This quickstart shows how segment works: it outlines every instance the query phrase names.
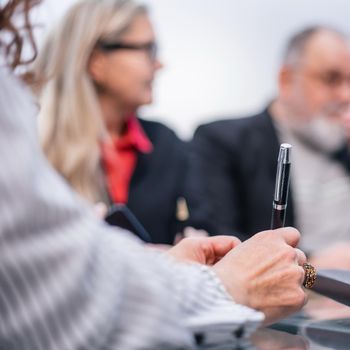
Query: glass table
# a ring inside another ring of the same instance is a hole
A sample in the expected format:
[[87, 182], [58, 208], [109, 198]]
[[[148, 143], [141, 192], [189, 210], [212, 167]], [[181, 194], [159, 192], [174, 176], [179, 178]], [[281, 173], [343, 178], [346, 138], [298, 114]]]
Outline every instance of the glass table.
[[328, 298], [320, 296], [310, 292], [308, 304], [298, 313], [272, 326], [273, 329], [285, 332], [303, 337], [308, 343], [307, 349], [323, 350], [328, 349], [350, 350], [350, 307], [336, 302]]
[[338, 303], [328, 298], [320, 296], [310, 292], [308, 304], [299, 312], [267, 328], [261, 329], [254, 333], [249, 340], [242, 340], [237, 343], [226, 341], [210, 346], [198, 347], [198, 349], [229, 350], [237, 349], [241, 350], [245, 349], [270, 350], [328, 350], [332, 349], [341, 350], [350, 350], [350, 307]]

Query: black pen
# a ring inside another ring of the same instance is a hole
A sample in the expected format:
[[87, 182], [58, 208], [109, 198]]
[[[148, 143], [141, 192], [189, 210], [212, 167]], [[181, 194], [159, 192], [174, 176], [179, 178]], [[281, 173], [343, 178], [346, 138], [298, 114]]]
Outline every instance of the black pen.
[[290, 158], [292, 146], [286, 143], [282, 143], [280, 147], [278, 159], [276, 179], [275, 188], [272, 211], [271, 229], [276, 229], [284, 226], [285, 222], [285, 218], [287, 206], [290, 178], [290, 169], [291, 163]]

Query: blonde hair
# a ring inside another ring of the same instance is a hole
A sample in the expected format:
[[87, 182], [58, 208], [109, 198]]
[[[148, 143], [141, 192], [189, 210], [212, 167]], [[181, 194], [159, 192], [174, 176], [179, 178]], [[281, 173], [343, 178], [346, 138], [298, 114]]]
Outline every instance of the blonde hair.
[[95, 86], [88, 72], [88, 66], [89, 60], [98, 40], [109, 40], [118, 38], [128, 27], [135, 17], [146, 12], [146, 8], [130, 0], [83, 0], [71, 8], [59, 24], [49, 35], [39, 53], [33, 69], [34, 81], [40, 83], [36, 86], [41, 109], [39, 116], [39, 136], [44, 151], [52, 165], [65, 177], [75, 190], [88, 200], [93, 202], [106, 199], [106, 192], [100, 162], [100, 142], [106, 134], [105, 128]]

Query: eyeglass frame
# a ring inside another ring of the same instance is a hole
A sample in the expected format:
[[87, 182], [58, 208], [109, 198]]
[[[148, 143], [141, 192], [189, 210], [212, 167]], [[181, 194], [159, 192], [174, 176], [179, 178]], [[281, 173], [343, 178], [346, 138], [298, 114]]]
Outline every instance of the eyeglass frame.
[[336, 88], [340, 86], [346, 82], [349, 86], [350, 84], [350, 75], [346, 75], [341, 73], [336, 70], [331, 70], [323, 72], [310, 72], [303, 70], [305, 71], [300, 71], [300, 73], [313, 79], [315, 79], [321, 83], [326, 87], [331, 88]]
[[141, 44], [137, 44], [118, 42], [111, 43], [107, 42], [99, 41], [97, 43], [97, 47], [104, 51], [108, 52], [118, 50], [128, 50], [143, 51], [147, 52], [152, 61], [156, 60], [158, 56], [158, 47], [157, 43], [153, 41], [151, 42]]

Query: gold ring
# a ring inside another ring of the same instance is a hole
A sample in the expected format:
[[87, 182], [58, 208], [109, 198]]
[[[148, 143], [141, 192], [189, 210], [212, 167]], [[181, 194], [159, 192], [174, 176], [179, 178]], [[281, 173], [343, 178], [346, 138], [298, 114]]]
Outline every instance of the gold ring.
[[303, 286], [306, 288], [310, 289], [313, 287], [317, 277], [316, 270], [312, 265], [308, 263], [304, 263], [303, 266], [303, 268], [305, 272], [305, 277], [303, 282]]

